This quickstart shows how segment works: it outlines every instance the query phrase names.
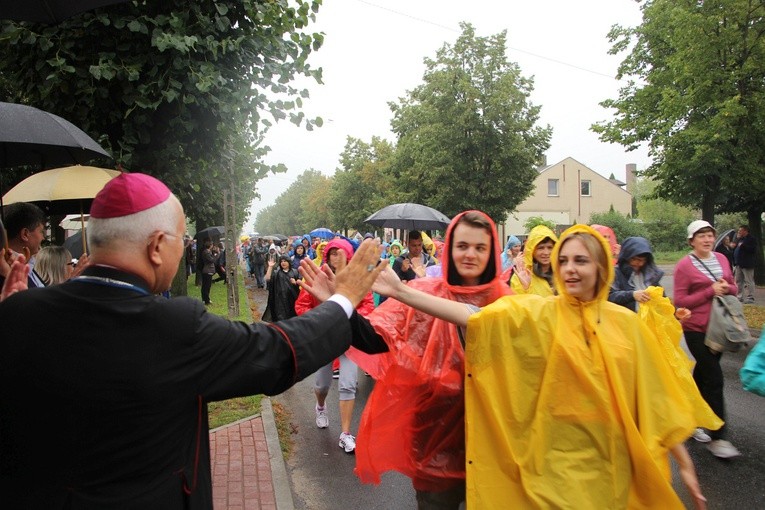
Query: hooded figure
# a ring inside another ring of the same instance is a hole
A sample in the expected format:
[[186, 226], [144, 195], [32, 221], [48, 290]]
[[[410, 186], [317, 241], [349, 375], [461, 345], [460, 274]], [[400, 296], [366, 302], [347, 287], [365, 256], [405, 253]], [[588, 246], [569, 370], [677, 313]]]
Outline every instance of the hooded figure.
[[558, 239], [554, 232], [549, 228], [543, 225], [538, 225], [530, 231], [523, 254], [524, 265], [530, 274], [530, 286], [524, 287], [517, 272], [521, 268], [517, 268], [512, 276], [510, 282], [512, 290], [517, 294], [533, 294], [545, 297], [553, 295], [554, 291], [552, 265], [549, 266], [550, 270], [545, 272], [542, 265], [539, 260], [534, 257], [534, 253], [538, 246], [548, 241], [552, 241], [553, 244], [557, 243]]
[[300, 289], [296, 283], [300, 278], [298, 271], [292, 268], [290, 257], [285, 254], [281, 255], [272, 267], [269, 261], [269, 268], [266, 274], [266, 279], [268, 294], [267, 306], [261, 319], [268, 322], [274, 322], [287, 319], [296, 316], [294, 306]]
[[[359, 365], [377, 380], [361, 419], [358, 436], [356, 473], [363, 483], [379, 483], [381, 474], [389, 470], [399, 471], [412, 479], [416, 491], [439, 492], [464, 487], [465, 467], [464, 402], [464, 347], [456, 326], [421, 312], [393, 299], [387, 299], [368, 318], [375, 331], [387, 344], [389, 352], [364, 359], [356, 359]], [[467, 211], [457, 215], [448, 226], [442, 260], [443, 276], [439, 278], [421, 278], [407, 282], [409, 286], [433, 295], [476, 306], [484, 306], [509, 293], [508, 286], [500, 281], [499, 245], [493, 220], [480, 211]], [[484, 248], [490, 252], [485, 268], [474, 286], [464, 286], [455, 263], [454, 232], [458, 225], [467, 225], [472, 230], [485, 231], [470, 223], [459, 223], [466, 214], [477, 217], [490, 227], [490, 245]]]
[[[701, 422], [717, 429], [722, 423], [705, 404], [687, 372], [687, 361], [676, 358], [677, 350], [663, 350], [650, 328], [634, 313], [606, 300], [614, 273], [608, 242], [587, 225], [575, 225], [563, 233], [552, 254], [553, 274], [559, 295], [552, 297], [524, 296], [504, 298], [468, 317], [465, 392], [467, 435], [467, 508], [607, 508], [612, 509], [685, 508], [672, 488], [667, 456], [669, 448], [681, 445]], [[587, 264], [580, 263], [578, 254], [567, 261], [560, 254], [575, 249], [574, 238], [586, 249]], [[583, 284], [587, 277], [593, 286]]]
[[404, 249], [403, 245], [399, 240], [395, 239], [390, 244], [389, 253], [389, 257], [388, 259], [391, 267], [392, 267], [397, 257], [403, 253]]
[[312, 260], [317, 266], [321, 266], [323, 262], [324, 252], [325, 248], [329, 242], [323, 240], [316, 248], [315, 253], [316, 251], [316, 257]]
[[596, 231], [602, 235], [605, 239], [609, 245], [611, 254], [615, 265], [619, 255], [621, 247], [617, 242], [616, 234], [612, 228], [607, 226], [596, 224], [590, 226]]
[[642, 237], [628, 237], [621, 246], [613, 283], [608, 297], [609, 301], [619, 304], [637, 312], [637, 303], [635, 299], [635, 291], [642, 291], [651, 286], [659, 286], [660, 281], [664, 274], [655, 264], [649, 241]]
[[501, 256], [502, 271], [504, 272], [508, 270], [513, 266], [514, 260], [514, 256], [509, 252], [515, 247], [521, 245], [521, 241], [514, 235], [510, 235]]

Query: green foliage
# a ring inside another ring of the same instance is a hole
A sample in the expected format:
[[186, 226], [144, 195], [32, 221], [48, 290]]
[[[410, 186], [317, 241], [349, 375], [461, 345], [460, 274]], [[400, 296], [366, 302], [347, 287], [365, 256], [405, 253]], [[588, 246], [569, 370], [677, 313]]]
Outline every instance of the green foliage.
[[697, 213], [689, 208], [661, 199], [643, 199], [638, 201], [638, 214], [646, 229], [647, 237], [651, 242], [654, 250], [667, 251], [681, 250], [687, 247], [686, 232], [687, 225], [697, 217]]
[[[289, 188], [278, 197], [275, 204], [265, 208], [258, 213], [255, 223], [256, 230], [264, 234], [275, 233], [287, 235], [302, 235], [318, 227], [327, 226], [327, 219], [328, 209], [319, 207], [322, 203], [321, 198], [327, 196], [332, 179], [325, 176], [320, 172], [312, 169], [304, 171]], [[326, 200], [323, 204], [327, 204]]]
[[604, 213], [593, 213], [590, 218], [589, 224], [597, 224], [610, 227], [614, 232], [619, 243], [627, 237], [637, 236], [646, 237], [646, 230], [643, 224], [639, 222], [630, 219], [626, 216], [612, 210]]
[[546, 219], [540, 216], [534, 216], [527, 219], [524, 225], [525, 232], [529, 232], [535, 227], [539, 225], [543, 225], [549, 228], [555, 232], [557, 225], [554, 221]]
[[614, 27], [608, 36], [613, 44], [612, 55], [629, 50], [619, 69], [618, 78], [628, 78], [617, 99], [606, 100], [601, 105], [615, 110], [614, 120], [592, 126], [604, 141], [620, 143], [631, 149], [647, 142], [654, 163], [643, 174], [658, 181], [657, 196], [689, 207], [701, 209], [704, 218], [713, 222], [715, 211], [762, 211], [765, 200], [765, 146], [761, 142], [765, 134], [765, 39], [765, 4], [748, 0], [719, 0], [702, 2], [687, 0], [652, 0], [643, 3], [643, 23], [637, 28]]
[[30, 104], [63, 116], [98, 140], [126, 169], [153, 174], [167, 183], [183, 203], [188, 215], [196, 219], [199, 227], [222, 223], [222, 190], [236, 183], [236, 200], [243, 212], [256, 195], [255, 183], [269, 172], [283, 169], [261, 163], [268, 148], [261, 143], [264, 130], [274, 121], [286, 119], [311, 129], [322, 120], [309, 120], [300, 110], [308, 92], [289, 85], [297, 75], [321, 80], [321, 71], [310, 68], [306, 57], [322, 45], [323, 34], [305, 32], [322, 0], [258, 2], [254, 0], [169, 0], [162, 2], [129, 2], [89, 12], [55, 26], [0, 22], [0, 96], [3, 100]]
[[398, 202], [412, 201], [432, 206], [450, 217], [465, 209], [481, 209], [496, 221], [504, 221], [508, 213], [526, 198], [531, 191], [537, 165], [549, 144], [551, 128], [537, 126], [540, 108], [528, 102], [534, 81], [522, 76], [519, 66], [506, 60], [506, 32], [488, 37], [477, 37], [471, 24], [462, 23], [462, 33], [454, 44], [445, 44], [436, 54], [435, 59], [425, 58], [424, 83], [390, 106], [393, 113], [392, 129], [398, 137], [396, 159], [393, 170]]

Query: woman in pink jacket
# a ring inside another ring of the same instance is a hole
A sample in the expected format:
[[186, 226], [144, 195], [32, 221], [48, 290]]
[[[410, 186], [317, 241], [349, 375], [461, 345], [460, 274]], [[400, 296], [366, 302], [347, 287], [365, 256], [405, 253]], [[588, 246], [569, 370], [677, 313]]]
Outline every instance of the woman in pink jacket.
[[[717, 416], [726, 421], [723, 391], [724, 380], [720, 362], [722, 354], [712, 351], [704, 344], [704, 340], [714, 297], [730, 294], [736, 296], [738, 290], [727, 258], [714, 250], [716, 232], [712, 225], [703, 220], [695, 220], [687, 227], [687, 238], [692, 250], [690, 254], [682, 258], [677, 264], [674, 271], [674, 306], [691, 309], [691, 317], [683, 321], [683, 331], [686, 342], [696, 361], [693, 373], [693, 377], [702, 396]], [[740, 453], [725, 437], [727, 424], [718, 430], [708, 433], [701, 429], [697, 429], [693, 436], [699, 442], [709, 443], [707, 447], [713, 455], [722, 458], [737, 457]]]

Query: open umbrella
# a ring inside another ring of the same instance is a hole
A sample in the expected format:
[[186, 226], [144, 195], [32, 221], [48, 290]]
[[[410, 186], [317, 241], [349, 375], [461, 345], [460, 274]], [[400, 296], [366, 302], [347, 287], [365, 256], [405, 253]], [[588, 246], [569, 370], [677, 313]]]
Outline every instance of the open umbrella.
[[60, 227], [66, 230], [79, 230], [87, 226], [87, 222], [89, 219], [89, 215], [87, 214], [82, 215], [78, 214], [71, 214], [66, 216], [59, 224]]
[[331, 230], [327, 228], [317, 228], [311, 231], [309, 234], [311, 237], [315, 237], [326, 240], [330, 240], [335, 237], [335, 233]]
[[395, 228], [409, 230], [420, 230], [443, 229], [447, 227], [451, 220], [439, 211], [424, 205], [413, 203], [401, 203], [387, 206], [379, 210], [368, 217], [364, 221], [372, 225], [385, 228]]
[[194, 238], [198, 240], [203, 240], [209, 238], [214, 241], [219, 241], [225, 234], [225, 230], [224, 226], [212, 226], [199, 231], [195, 234]]
[[269, 235], [259, 236], [266, 240], [273, 241], [278, 241], [283, 242], [288, 240], [288, 238], [286, 235], [278, 234], [271, 234]]
[[732, 241], [737, 231], [733, 229], [729, 229], [724, 232], [717, 237], [713, 249], [716, 251], [723, 242], [724, 238], [728, 238], [729, 241]]
[[73, 258], [79, 259], [87, 250], [87, 245], [85, 237], [83, 237], [83, 232], [84, 231], [80, 230], [65, 240], [63, 245], [71, 254]]
[[81, 13], [92, 9], [122, 2], [127, 0], [27, 0], [23, 1], [11, 0], [0, 0], [0, 19], [35, 22], [50, 24], [55, 24]]
[[0, 167], [9, 167], [23, 165], [32, 165], [42, 169], [64, 165], [84, 164], [95, 158], [104, 158], [111, 159], [110, 155], [88, 135], [68, 121], [58, 116], [30, 106], [11, 103], [0, 102]]

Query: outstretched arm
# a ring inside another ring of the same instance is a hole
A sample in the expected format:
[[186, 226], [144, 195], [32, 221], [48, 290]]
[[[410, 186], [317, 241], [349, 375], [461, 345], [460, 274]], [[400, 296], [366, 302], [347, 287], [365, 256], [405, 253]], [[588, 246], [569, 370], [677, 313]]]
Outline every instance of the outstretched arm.
[[397, 300], [411, 307], [433, 316], [460, 326], [466, 326], [468, 319], [473, 312], [464, 304], [431, 295], [413, 288], [403, 283], [390, 267], [386, 267], [380, 274], [371, 289], [377, 293]]
[[669, 450], [677, 463], [682, 480], [693, 500], [696, 510], [706, 510], [706, 500], [701, 491], [693, 462], [687, 450], [683, 444], [679, 443]]

